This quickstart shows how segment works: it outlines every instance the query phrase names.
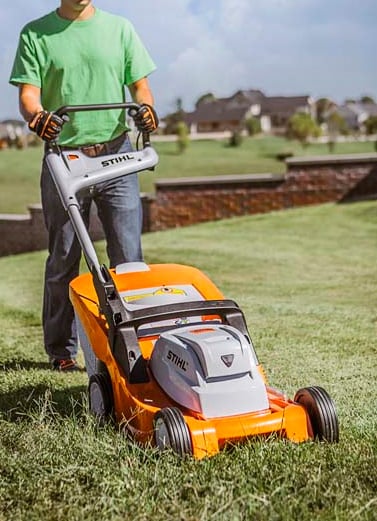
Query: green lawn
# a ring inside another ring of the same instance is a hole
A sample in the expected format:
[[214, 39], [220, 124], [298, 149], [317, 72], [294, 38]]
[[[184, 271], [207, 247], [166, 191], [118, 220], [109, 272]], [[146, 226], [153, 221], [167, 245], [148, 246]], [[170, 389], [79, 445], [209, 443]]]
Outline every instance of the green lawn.
[[[290, 396], [301, 386], [322, 385], [332, 396], [338, 409], [341, 437], [339, 444], [329, 445], [310, 442], [298, 445], [276, 439], [251, 441], [199, 462], [192, 459], [181, 460], [172, 454], [159, 454], [152, 448], [138, 447], [109, 426], [99, 430], [86, 412], [86, 374], [61, 375], [50, 372], [43, 352], [40, 325], [41, 289], [45, 251], [0, 259], [0, 468], [0, 521], [110, 520], [167, 521], [231, 520], [284, 521], [373, 521], [377, 519], [377, 349], [376, 341], [377, 309], [377, 206], [374, 201], [349, 205], [326, 205], [227, 220], [146, 235], [143, 239], [146, 261], [151, 262], [175, 262], [193, 264], [207, 273], [229, 298], [235, 299], [243, 308], [261, 362], [264, 366], [271, 385], [286, 390]], [[99, 255], [104, 259], [104, 244], [98, 243]]]
[[[291, 142], [279, 137], [246, 138], [239, 148], [228, 147], [226, 141], [192, 141], [184, 155], [177, 154], [177, 145], [173, 142], [156, 142], [155, 146], [160, 156], [160, 163], [155, 172], [145, 172], [140, 175], [141, 191], [153, 193], [155, 178], [167, 178], [218, 175], [260, 173], [281, 173], [285, 171], [285, 164], [276, 159], [276, 154], [282, 152], [289, 151], [297, 155], [319, 155], [328, 153], [327, 145], [312, 145], [304, 149], [297, 142]], [[23, 150], [6, 150], [0, 151], [0, 177], [1, 181], [0, 202], [0, 213], [26, 213], [28, 204], [38, 203], [40, 199], [39, 190], [39, 176], [42, 147]], [[362, 143], [338, 143], [335, 148], [335, 153], [351, 153], [374, 152], [374, 144], [370, 142]]]

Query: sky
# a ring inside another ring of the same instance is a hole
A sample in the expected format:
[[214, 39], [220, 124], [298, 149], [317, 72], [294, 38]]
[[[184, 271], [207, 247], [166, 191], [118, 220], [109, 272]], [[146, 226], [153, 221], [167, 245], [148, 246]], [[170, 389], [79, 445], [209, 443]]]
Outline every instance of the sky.
[[[217, 97], [228, 97], [240, 89], [260, 89], [268, 96], [287, 95], [310, 95], [315, 98], [328, 97], [340, 104], [347, 98], [359, 98], [366, 94], [377, 100], [377, 41], [376, 37], [377, 13], [377, 0], [139, 0], [135, 1], [95, 0], [94, 6], [128, 18], [134, 25], [158, 68], [150, 77], [158, 112], [162, 116], [176, 109], [178, 98], [182, 100], [183, 108], [187, 111], [193, 110], [195, 102], [201, 95], [211, 92]], [[29, 21], [52, 11], [59, 5], [59, 1], [43, 0], [0, 0], [0, 120], [18, 117], [17, 89], [9, 85], [8, 81], [21, 28]]]

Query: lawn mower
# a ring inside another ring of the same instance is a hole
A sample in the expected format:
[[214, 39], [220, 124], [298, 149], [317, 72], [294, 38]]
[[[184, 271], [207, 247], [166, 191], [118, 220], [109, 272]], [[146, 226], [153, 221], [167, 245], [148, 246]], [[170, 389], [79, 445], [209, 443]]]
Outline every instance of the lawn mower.
[[[110, 269], [100, 263], [81, 216], [76, 194], [103, 181], [154, 168], [159, 161], [148, 135], [143, 135], [143, 148], [127, 154], [114, 154], [94, 158], [85, 156], [80, 150], [63, 151], [57, 144], [51, 144], [47, 153], [47, 162], [64, 206], [69, 215], [81, 245], [89, 270], [70, 283], [70, 297], [76, 314], [89, 380], [88, 390], [90, 411], [102, 422], [111, 418], [137, 441], [154, 445], [161, 449], [169, 448], [181, 455], [192, 455], [197, 459], [214, 455], [227, 446], [255, 437], [279, 436], [295, 442], [315, 439], [337, 443], [339, 436], [338, 421], [333, 401], [323, 388], [316, 386], [301, 388], [291, 400], [284, 393], [269, 386], [264, 371], [257, 358], [243, 312], [235, 301], [227, 299], [206, 275], [194, 267], [175, 264], [147, 264], [143, 262], [124, 263]], [[75, 111], [123, 108], [131, 118], [139, 108], [134, 102], [108, 105], [86, 105], [63, 107], [56, 112], [60, 115]]]

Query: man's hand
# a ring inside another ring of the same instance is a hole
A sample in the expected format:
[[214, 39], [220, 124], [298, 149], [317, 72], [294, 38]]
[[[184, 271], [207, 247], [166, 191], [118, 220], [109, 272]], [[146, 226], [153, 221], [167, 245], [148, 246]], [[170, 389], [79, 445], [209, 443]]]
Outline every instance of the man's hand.
[[35, 114], [29, 122], [28, 125], [29, 129], [36, 133], [40, 137], [46, 142], [53, 141], [57, 139], [62, 129], [64, 123], [68, 120], [67, 116], [60, 117], [53, 113], [44, 110]]
[[156, 112], [152, 106], [148, 104], [142, 104], [134, 117], [135, 124], [138, 130], [145, 133], [150, 133], [157, 129], [159, 122], [158, 116], [157, 116]]

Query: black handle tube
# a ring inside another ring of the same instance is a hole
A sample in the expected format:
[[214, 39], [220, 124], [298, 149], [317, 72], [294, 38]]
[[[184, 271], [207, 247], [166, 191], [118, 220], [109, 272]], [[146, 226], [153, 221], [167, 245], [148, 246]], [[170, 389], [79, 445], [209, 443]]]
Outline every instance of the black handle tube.
[[98, 104], [73, 105], [70, 105], [61, 107], [55, 111], [55, 115], [61, 116], [68, 113], [73, 112], [91, 111], [98, 110], [123, 109], [136, 110], [136, 111], [140, 108], [140, 104], [129, 102], [124, 102], [120, 103]]

